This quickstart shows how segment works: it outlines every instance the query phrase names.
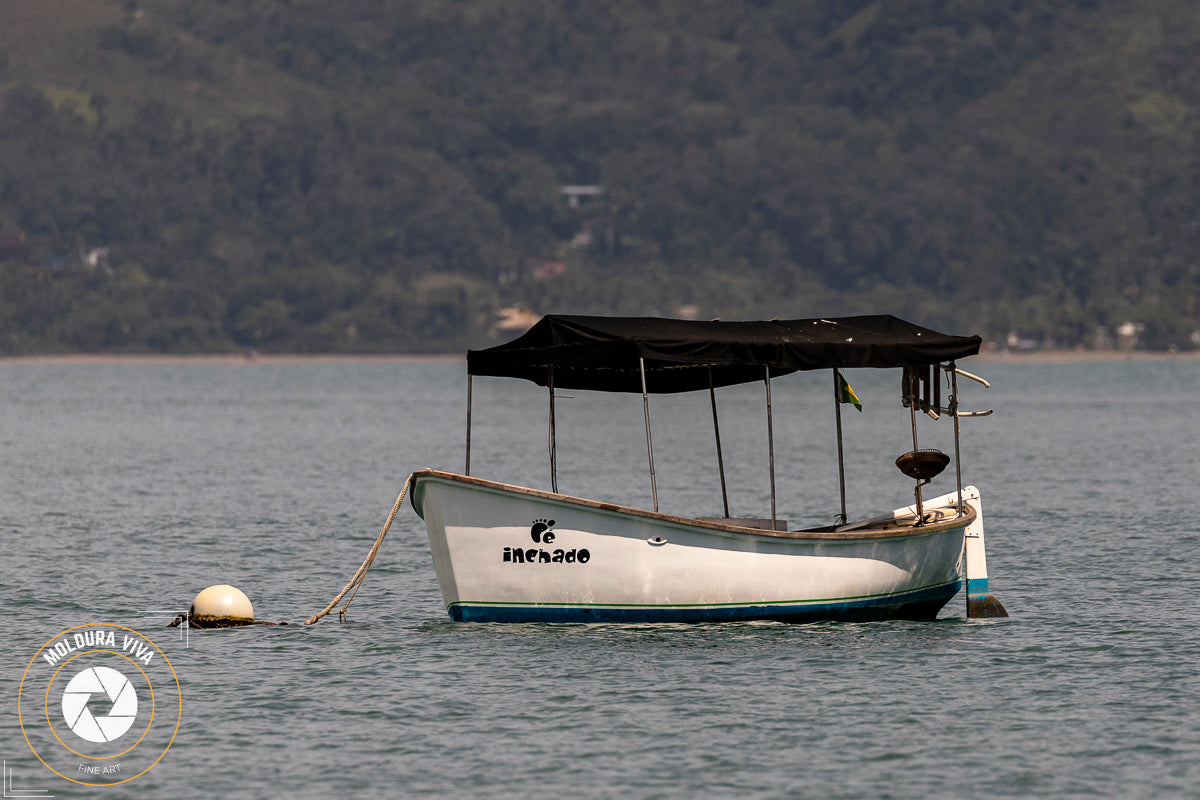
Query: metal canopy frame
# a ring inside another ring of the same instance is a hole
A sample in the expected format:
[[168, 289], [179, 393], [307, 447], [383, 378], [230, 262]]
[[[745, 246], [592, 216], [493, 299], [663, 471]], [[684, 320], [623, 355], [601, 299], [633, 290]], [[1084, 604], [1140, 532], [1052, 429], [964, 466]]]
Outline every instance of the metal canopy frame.
[[[961, 412], [958, 403], [959, 391], [958, 378], [960, 374], [987, 385], [983, 379], [958, 369], [954, 360], [944, 364], [927, 365], [925, 379], [921, 379], [915, 368], [906, 368], [902, 399], [909, 407], [914, 451], [918, 451], [917, 416], [918, 406], [936, 420], [939, 413], [950, 413], [954, 422], [954, 457], [959, 513], [964, 507], [961, 462], [961, 416], [988, 416], [991, 412]], [[778, 520], [770, 366], [765, 366], [763, 374], [767, 423], [771, 527], [775, 530]], [[840, 505], [839, 522], [844, 525], [848, 519], [841, 406], [841, 372], [835, 367], [833, 372]], [[644, 358], [639, 357], [639, 361], [652, 505], [655, 512], [659, 511], [650, 411]], [[549, 399], [548, 420], [548, 445], [551, 491], [558, 494], [554, 367], [548, 366], [546, 379]], [[724, 517], [730, 519], [730, 513], [715, 389], [710, 367], [709, 390]], [[465, 475], [471, 475], [471, 439], [473, 416], [473, 375], [467, 374]], [[946, 407], [941, 406], [940, 371], [949, 372], [951, 385]], [[923, 512], [921, 486], [919, 480], [915, 491], [918, 516]]]

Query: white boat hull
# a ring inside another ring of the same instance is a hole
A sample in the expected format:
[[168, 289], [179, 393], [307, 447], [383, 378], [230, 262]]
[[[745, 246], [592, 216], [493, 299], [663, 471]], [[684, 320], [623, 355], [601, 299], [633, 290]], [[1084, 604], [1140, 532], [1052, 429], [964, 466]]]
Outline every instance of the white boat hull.
[[964, 516], [943, 510], [942, 519], [919, 526], [888, 521], [815, 532], [773, 532], [654, 513], [432, 470], [413, 473], [412, 504], [427, 526], [434, 562], [448, 614], [456, 621], [505, 622], [684, 622], [763, 619], [791, 621], [821, 620], [930, 619], [961, 587], [964, 531], [977, 516], [971, 507]]

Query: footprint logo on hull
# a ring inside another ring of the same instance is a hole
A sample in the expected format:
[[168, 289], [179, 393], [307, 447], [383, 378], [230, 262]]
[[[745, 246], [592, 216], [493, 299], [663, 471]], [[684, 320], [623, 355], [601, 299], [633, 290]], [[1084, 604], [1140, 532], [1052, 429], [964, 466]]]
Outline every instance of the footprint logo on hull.
[[555, 520], [551, 519], [535, 519], [531, 527], [531, 538], [534, 543], [542, 543], [549, 544], [553, 542], [555, 537], [554, 533], [552, 529], [555, 524]]

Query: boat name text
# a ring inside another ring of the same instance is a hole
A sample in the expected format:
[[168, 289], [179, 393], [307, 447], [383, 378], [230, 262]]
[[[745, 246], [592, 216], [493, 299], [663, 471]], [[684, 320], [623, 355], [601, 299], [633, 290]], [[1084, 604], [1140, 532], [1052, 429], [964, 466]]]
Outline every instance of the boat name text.
[[504, 547], [502, 562], [523, 563], [587, 563], [591, 556], [589, 551], [585, 548], [568, 550], [556, 549], [552, 552], [538, 548]]
[[[538, 548], [504, 547], [502, 561], [508, 563], [588, 563], [592, 554], [586, 549], [557, 549], [550, 551]], [[554, 519], [539, 518], [533, 521], [530, 530], [531, 539], [536, 544], [549, 545], [555, 543], [556, 535], [552, 528], [556, 524]]]

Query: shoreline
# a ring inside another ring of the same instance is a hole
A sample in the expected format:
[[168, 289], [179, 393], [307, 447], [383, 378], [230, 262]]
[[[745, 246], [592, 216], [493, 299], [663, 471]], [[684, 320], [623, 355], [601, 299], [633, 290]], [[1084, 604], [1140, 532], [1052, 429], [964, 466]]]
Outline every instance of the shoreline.
[[[156, 365], [237, 365], [252, 366], [266, 364], [378, 363], [383, 364], [428, 363], [447, 363], [464, 361], [465, 356], [461, 354], [259, 354], [251, 357], [241, 354], [222, 353], [210, 354], [115, 354], [77, 353], [0, 356], [0, 365], [32, 365], [36, 366], [137, 364]], [[1163, 351], [1040, 351], [1028, 353], [1016, 353], [1009, 351], [986, 351], [971, 357], [970, 362], [1006, 363], [1010, 364], [1073, 363], [1104, 361], [1131, 361], [1200, 360], [1200, 350], [1170, 353]]]
[[50, 354], [7, 356], [0, 356], [0, 365], [34, 365], [38, 366], [67, 365], [145, 364], [150, 365], [239, 365], [252, 366], [268, 364], [372, 363], [426, 363], [464, 361], [464, 356], [449, 354], [277, 354], [248, 356], [241, 354], [105, 354], [79, 353], [75, 354]]
[[1049, 350], [1024, 353], [1017, 353], [1010, 351], [982, 351], [970, 359], [995, 363], [1076, 363], [1106, 361], [1147, 361], [1192, 360], [1200, 359], [1200, 350], [1178, 351], [1174, 352], [1162, 351], [1132, 351]]

